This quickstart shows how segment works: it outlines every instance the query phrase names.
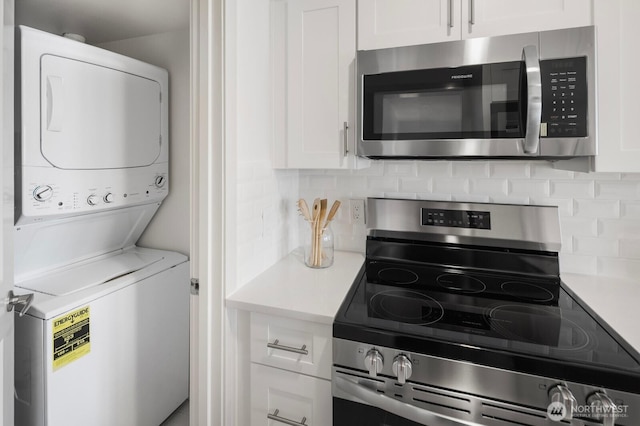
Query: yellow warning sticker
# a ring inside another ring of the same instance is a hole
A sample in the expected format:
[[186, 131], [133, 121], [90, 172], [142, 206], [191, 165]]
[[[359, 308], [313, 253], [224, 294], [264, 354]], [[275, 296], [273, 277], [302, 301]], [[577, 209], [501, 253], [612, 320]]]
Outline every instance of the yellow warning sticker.
[[56, 370], [74, 361], [90, 352], [90, 318], [89, 305], [54, 319], [53, 324], [53, 370]]

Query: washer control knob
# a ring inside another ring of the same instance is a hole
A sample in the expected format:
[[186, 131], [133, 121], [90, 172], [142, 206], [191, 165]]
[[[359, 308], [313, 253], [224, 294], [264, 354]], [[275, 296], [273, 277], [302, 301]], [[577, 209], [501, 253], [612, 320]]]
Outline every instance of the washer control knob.
[[367, 352], [364, 362], [365, 363], [365, 367], [368, 371], [371, 377], [375, 377], [382, 371], [383, 365], [383, 358], [379, 351], [375, 349], [372, 349]]
[[396, 376], [400, 384], [404, 384], [408, 378], [412, 375], [412, 364], [410, 360], [407, 356], [403, 354], [399, 354], [394, 360], [392, 366], [392, 371]]
[[36, 201], [43, 202], [51, 198], [53, 194], [53, 189], [51, 186], [47, 185], [42, 185], [36, 187], [33, 192], [33, 196]]
[[564, 413], [563, 420], [571, 420], [574, 412], [577, 408], [577, 401], [571, 392], [566, 386], [562, 385], [556, 385], [550, 389], [549, 393], [550, 403], [557, 403], [561, 404], [564, 408]]
[[591, 412], [595, 417], [598, 420], [602, 422], [603, 426], [613, 426], [615, 425], [617, 409], [613, 401], [603, 392], [599, 391], [594, 393], [587, 398], [587, 404], [591, 406]]
[[87, 199], [87, 203], [92, 206], [94, 206], [98, 204], [99, 202], [99, 198], [97, 195], [93, 194], [90, 194]]
[[113, 193], [108, 193], [104, 195], [103, 199], [105, 203], [111, 203], [114, 201], [114, 197]]
[[165, 185], [166, 181], [166, 179], [164, 175], [157, 175], [155, 178], [154, 183], [157, 188], [161, 188]]

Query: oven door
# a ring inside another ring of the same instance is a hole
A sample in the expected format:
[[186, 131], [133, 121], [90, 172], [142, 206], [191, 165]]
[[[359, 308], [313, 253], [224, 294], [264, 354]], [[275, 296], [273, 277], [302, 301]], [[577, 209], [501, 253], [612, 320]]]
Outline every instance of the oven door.
[[394, 397], [387, 395], [385, 391], [384, 378], [380, 380], [363, 376], [353, 372], [334, 367], [332, 378], [333, 408], [333, 426], [459, 426], [463, 425], [472, 426], [477, 426], [481, 424], [454, 417], [457, 410], [469, 416], [468, 410], [451, 406], [438, 407], [443, 411], [450, 410], [454, 415], [433, 411], [402, 401], [404, 395], [400, 395], [400, 389]]

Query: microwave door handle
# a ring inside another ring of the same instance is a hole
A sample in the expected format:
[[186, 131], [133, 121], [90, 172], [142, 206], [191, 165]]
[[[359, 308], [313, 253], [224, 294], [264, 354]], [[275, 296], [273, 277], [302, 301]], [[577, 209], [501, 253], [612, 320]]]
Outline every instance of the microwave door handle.
[[523, 146], [524, 153], [529, 154], [534, 154], [538, 153], [539, 148], [542, 105], [542, 99], [541, 76], [539, 58], [536, 46], [530, 45], [524, 47], [523, 52], [523, 57], [525, 64], [527, 80], [527, 112], [526, 131]]

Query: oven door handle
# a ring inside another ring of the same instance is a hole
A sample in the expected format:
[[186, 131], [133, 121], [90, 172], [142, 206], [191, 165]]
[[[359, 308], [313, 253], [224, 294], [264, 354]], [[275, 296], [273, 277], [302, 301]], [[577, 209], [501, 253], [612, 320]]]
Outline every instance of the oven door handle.
[[542, 103], [541, 72], [538, 52], [536, 46], [532, 45], [528, 45], [523, 48], [523, 57], [525, 65], [527, 80], [527, 117], [525, 138], [523, 144], [524, 153], [533, 155], [537, 154], [539, 150]]
[[342, 377], [334, 374], [333, 379], [337, 388], [349, 395], [372, 406], [379, 408], [387, 412], [407, 419], [424, 425], [437, 424], [440, 426], [458, 426], [462, 425], [473, 426], [483, 426], [477, 423], [466, 421], [441, 414], [436, 413], [396, 400], [385, 395], [369, 389]]

